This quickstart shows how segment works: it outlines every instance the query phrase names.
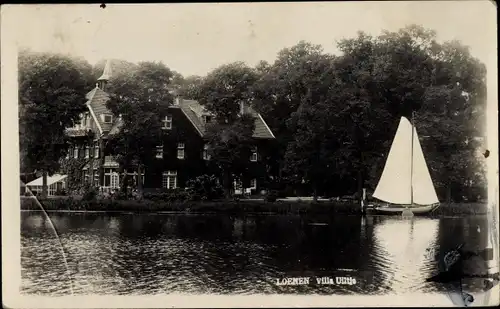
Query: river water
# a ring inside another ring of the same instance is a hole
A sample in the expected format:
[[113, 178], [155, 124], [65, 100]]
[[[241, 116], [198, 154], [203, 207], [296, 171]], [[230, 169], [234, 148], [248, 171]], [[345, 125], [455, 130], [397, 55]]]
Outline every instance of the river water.
[[[448, 287], [425, 280], [439, 271], [437, 260], [457, 245], [464, 243], [467, 250], [483, 250], [487, 243], [487, 224], [485, 216], [432, 219], [415, 217], [412, 221], [395, 217], [323, 216], [300, 216], [256, 215], [241, 217], [226, 215], [70, 213], [49, 213], [50, 219], [42, 212], [22, 212], [21, 235], [21, 251], [22, 293], [49, 295], [81, 294], [122, 295], [166, 294], [175, 292], [226, 294], [279, 293], [310, 294], [369, 294], [402, 293], [412, 291], [432, 292], [443, 291]], [[485, 272], [485, 261], [479, 258], [472, 258], [464, 265], [469, 273], [481, 274]], [[291, 286], [277, 284], [287, 277], [310, 277], [309, 284]], [[356, 284], [318, 284], [317, 280], [328, 282], [337, 276], [350, 277], [356, 279]], [[463, 282], [472, 290], [482, 288], [482, 280], [469, 279]]]

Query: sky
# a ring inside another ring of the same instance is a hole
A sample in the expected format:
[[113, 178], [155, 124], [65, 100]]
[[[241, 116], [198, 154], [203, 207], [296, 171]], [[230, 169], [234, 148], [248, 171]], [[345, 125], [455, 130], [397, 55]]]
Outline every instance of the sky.
[[326, 53], [338, 53], [335, 41], [356, 36], [357, 31], [363, 31], [377, 36], [383, 30], [395, 31], [409, 24], [418, 24], [437, 31], [438, 40], [460, 39], [463, 44], [470, 46], [472, 54], [484, 62], [496, 55], [496, 9], [491, 1], [473, 1], [321, 2], [203, 4], [108, 4], [104, 10], [97, 4], [19, 5], [2, 8], [2, 16], [7, 11], [15, 24], [16, 36], [19, 46], [28, 47], [37, 51], [56, 51], [81, 56], [94, 65], [98, 60], [109, 58], [122, 59], [134, 62], [143, 61], [160, 61], [184, 75], [203, 75], [222, 64], [237, 61], [243, 61], [252, 66], [261, 60], [274, 61], [279, 50], [293, 46], [301, 40], [322, 45]]

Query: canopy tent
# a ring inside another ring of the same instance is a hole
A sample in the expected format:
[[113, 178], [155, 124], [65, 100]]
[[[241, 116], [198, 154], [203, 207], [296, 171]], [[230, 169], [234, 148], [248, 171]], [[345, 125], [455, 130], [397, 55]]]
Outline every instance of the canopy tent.
[[[48, 195], [53, 196], [59, 190], [66, 189], [66, 179], [68, 175], [55, 174], [47, 177]], [[43, 176], [36, 179], [26, 184], [26, 185], [33, 193], [37, 195], [42, 192], [43, 180]]]

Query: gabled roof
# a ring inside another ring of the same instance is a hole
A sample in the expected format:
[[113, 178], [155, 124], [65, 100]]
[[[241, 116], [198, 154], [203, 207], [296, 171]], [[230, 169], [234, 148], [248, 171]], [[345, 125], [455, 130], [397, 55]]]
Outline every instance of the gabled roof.
[[[182, 100], [179, 105], [179, 107], [197, 130], [201, 136], [204, 136], [206, 132], [206, 128], [203, 119], [203, 115], [209, 115], [209, 113], [205, 111], [202, 105], [198, 101], [192, 100]], [[275, 137], [270, 129], [267, 125], [265, 121], [260, 114], [250, 107], [246, 107], [247, 112], [251, 114], [255, 117], [255, 128], [253, 136], [254, 138], [269, 139], [274, 139]]]
[[107, 101], [109, 100], [109, 95], [100, 88], [96, 87], [85, 96], [89, 99], [86, 103], [95, 121], [100, 129], [101, 133], [109, 132], [114, 124], [112, 123], [105, 123], [103, 120], [102, 115], [107, 114], [112, 114], [106, 106]]
[[[122, 119], [114, 117], [112, 123], [104, 123], [103, 114], [112, 114], [106, 106], [106, 104], [110, 97], [106, 92], [101, 89], [96, 85], [96, 87], [86, 94], [87, 103], [86, 103], [91, 115], [95, 122], [100, 134], [114, 134], [118, 132], [123, 125]], [[205, 124], [203, 118], [204, 115], [209, 115], [198, 101], [192, 100], [180, 100], [179, 105], [172, 105], [171, 108], [176, 108], [180, 109], [202, 137], [205, 135]], [[272, 132], [260, 114], [251, 108], [247, 107], [247, 111], [255, 116], [255, 130], [253, 136], [254, 138], [271, 139], [275, 138]], [[111, 61], [107, 60], [102, 76], [97, 80], [108, 80], [111, 76], [112, 72], [111, 65]]]
[[202, 117], [202, 107], [197, 101], [193, 100], [182, 100], [179, 105], [180, 108], [184, 114], [193, 125], [201, 136], [205, 136], [205, 126]]
[[[120, 118], [115, 118], [112, 123], [104, 123], [102, 116], [103, 114], [112, 114], [106, 106], [106, 104], [109, 99], [109, 95], [101, 89], [96, 87], [86, 95], [88, 99], [87, 105], [102, 134], [103, 133], [116, 134], [124, 124]], [[192, 100], [182, 100], [179, 104], [170, 106], [172, 108], [179, 108], [202, 137], [205, 135], [206, 131], [205, 123], [203, 119], [203, 115], [210, 115], [210, 113], [206, 112], [203, 107], [198, 101]], [[265, 121], [260, 114], [250, 107], [247, 107], [246, 110], [255, 117], [255, 128], [253, 136], [254, 138], [265, 139], [274, 139], [275, 137]]]

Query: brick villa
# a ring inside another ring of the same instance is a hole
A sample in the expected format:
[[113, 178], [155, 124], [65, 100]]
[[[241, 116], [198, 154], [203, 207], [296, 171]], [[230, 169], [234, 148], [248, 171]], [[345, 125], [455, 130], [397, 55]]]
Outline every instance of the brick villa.
[[[156, 159], [151, 162], [145, 162], [145, 167], [143, 171], [143, 182], [144, 188], [161, 188], [165, 189], [182, 188], [188, 180], [203, 174], [212, 174], [205, 139], [205, 125], [213, 120], [213, 115], [206, 111], [197, 101], [184, 99], [177, 96], [169, 109], [168, 114], [161, 115], [163, 124], [163, 144], [156, 147]], [[121, 119], [114, 116], [105, 106], [110, 97], [106, 92], [107, 83], [112, 73], [112, 61], [107, 61], [102, 75], [97, 81], [96, 87], [86, 94], [88, 112], [81, 114], [81, 121], [73, 127], [67, 129], [67, 133], [71, 138], [72, 144], [65, 160], [78, 160], [81, 164], [82, 181], [93, 185], [97, 185], [104, 191], [119, 188], [121, 178], [124, 172], [120, 173], [119, 165], [111, 155], [106, 146], [106, 142], [109, 136], [118, 132], [122, 126]], [[267, 176], [268, 164], [266, 151], [275, 138], [262, 116], [250, 107], [241, 105], [241, 113], [250, 113], [255, 116], [254, 145], [250, 159], [252, 166], [245, 178], [245, 187], [254, 191], [262, 189], [261, 185]], [[135, 184], [137, 181], [137, 169], [133, 168], [127, 171]], [[238, 182], [235, 189], [239, 191], [243, 182]]]

